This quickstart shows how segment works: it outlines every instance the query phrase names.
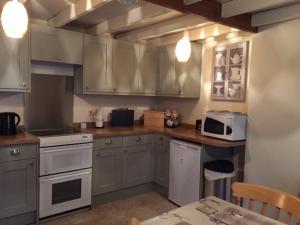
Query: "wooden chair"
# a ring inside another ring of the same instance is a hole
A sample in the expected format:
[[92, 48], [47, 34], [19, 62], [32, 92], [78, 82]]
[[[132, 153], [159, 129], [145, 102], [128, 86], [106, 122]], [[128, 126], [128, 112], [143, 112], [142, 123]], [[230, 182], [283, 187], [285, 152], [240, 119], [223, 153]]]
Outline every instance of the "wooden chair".
[[276, 220], [279, 220], [280, 211], [283, 210], [287, 212], [287, 216], [284, 222], [287, 224], [289, 224], [292, 216], [296, 217], [298, 225], [300, 225], [299, 220], [300, 222], [300, 198], [287, 193], [283, 192], [267, 187], [256, 185], [244, 183], [232, 183], [233, 196], [237, 198], [237, 204], [240, 205], [243, 198], [249, 200], [248, 209], [253, 210], [254, 205], [254, 201], [258, 201], [262, 203], [262, 205], [260, 213], [266, 216], [267, 210], [267, 205], [271, 205], [276, 208], [273, 218]]
[[130, 225], [140, 225], [140, 221], [136, 218], [131, 218], [129, 224]]

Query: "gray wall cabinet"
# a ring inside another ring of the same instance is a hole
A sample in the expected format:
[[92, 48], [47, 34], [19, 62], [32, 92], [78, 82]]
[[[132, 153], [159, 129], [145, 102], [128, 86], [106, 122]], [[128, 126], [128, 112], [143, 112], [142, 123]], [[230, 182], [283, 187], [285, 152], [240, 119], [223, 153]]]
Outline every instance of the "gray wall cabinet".
[[176, 83], [175, 62], [175, 50], [174, 45], [171, 45], [167, 46], [161, 47], [159, 55], [159, 85], [158, 94], [161, 95], [177, 95], [178, 93], [178, 89]]
[[146, 95], [156, 95], [156, 94], [158, 90], [157, 85], [158, 87], [158, 75], [159, 71], [158, 62], [158, 58], [159, 54], [158, 53], [158, 49], [155, 47], [148, 46], [144, 45], [140, 45], [139, 60], [139, 70], [140, 74], [139, 79], [139, 92]]
[[123, 176], [123, 183], [124, 187], [128, 187], [153, 181], [153, 155], [152, 146], [150, 145], [138, 145], [140, 146], [136, 146], [126, 147], [124, 151]]
[[192, 52], [189, 61], [184, 63], [178, 62], [175, 55], [175, 51], [176, 45], [170, 45], [160, 48], [159, 78], [159, 87], [158, 94], [165, 96], [173, 96], [193, 98], [199, 98], [200, 94], [201, 67], [202, 54], [202, 50], [201, 45], [192, 43]]
[[30, 78], [31, 74], [30, 69], [30, 46], [29, 42], [30, 40], [28, 31], [22, 39], [16, 39], [10, 38], [6, 36], [2, 29], [0, 31], [0, 50], [1, 48], [0, 55], [0, 91], [17, 92], [21, 92], [30, 91]]
[[100, 151], [98, 150], [94, 152], [94, 164], [93, 175], [94, 181], [93, 183], [94, 195], [97, 195], [121, 189], [122, 185], [122, 155], [123, 151], [119, 148], [111, 148], [113, 149], [108, 149]]
[[113, 93], [112, 64], [112, 39], [106, 39], [95, 36], [89, 35], [84, 35], [84, 44], [83, 67], [78, 67], [76, 70], [75, 82], [76, 92], [82, 94]]
[[197, 44], [192, 44], [192, 54], [190, 60], [186, 63], [180, 63], [176, 60], [175, 53], [175, 45], [170, 45], [162, 47], [158, 47], [116, 40], [100, 38], [95, 36], [85, 35], [84, 40], [84, 59], [83, 68], [78, 68], [76, 75], [76, 89], [78, 94], [103, 94], [122, 95], [167, 96], [197, 98], [200, 96], [201, 57], [202, 56], [201, 45]]
[[113, 81], [114, 91], [119, 93], [128, 94], [139, 93], [139, 71], [138, 67], [139, 55], [139, 45], [128, 42], [113, 40], [113, 69], [112, 67], [113, 74]]
[[82, 65], [83, 61], [83, 34], [78, 32], [71, 31], [49, 27], [47, 26], [33, 24], [31, 31], [31, 59], [34, 60], [52, 62], [64, 63]]
[[[37, 168], [36, 155], [32, 152], [36, 153], [36, 145], [28, 145], [26, 146], [19, 146], [5, 147], [0, 149], [0, 178], [0, 219], [19, 215], [31, 212], [36, 211], [37, 205], [36, 207], [37, 198], [36, 200], [37, 192]], [[12, 151], [15, 149], [18, 149], [19, 151], [18, 155], [14, 155]], [[28, 149], [30, 153], [26, 153]], [[11, 155], [6, 153], [11, 152]]]

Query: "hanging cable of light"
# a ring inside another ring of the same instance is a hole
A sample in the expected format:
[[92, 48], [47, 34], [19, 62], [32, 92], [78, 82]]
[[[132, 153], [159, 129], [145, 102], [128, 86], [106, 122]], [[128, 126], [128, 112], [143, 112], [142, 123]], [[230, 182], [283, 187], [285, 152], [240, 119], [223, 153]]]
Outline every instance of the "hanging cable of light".
[[4, 31], [7, 36], [13, 38], [22, 38], [25, 33], [26, 33], [28, 26], [28, 15], [26, 9], [22, 3], [17, 0], [11, 0], [6, 3], [3, 8], [1, 16], [1, 21], [3, 28]]
[[188, 32], [185, 31], [184, 34], [183, 38], [178, 41], [176, 47], [175, 54], [176, 52], [176, 57], [179, 62], [187, 62], [189, 59], [191, 55], [191, 44], [189, 39]]

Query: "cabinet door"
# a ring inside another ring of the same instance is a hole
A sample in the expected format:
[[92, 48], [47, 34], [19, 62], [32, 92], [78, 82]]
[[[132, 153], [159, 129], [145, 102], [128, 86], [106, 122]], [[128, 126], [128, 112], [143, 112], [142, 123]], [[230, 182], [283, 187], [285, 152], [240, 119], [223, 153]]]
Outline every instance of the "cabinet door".
[[34, 211], [36, 210], [36, 181], [37, 177], [36, 164], [36, 159], [28, 160], [13, 161], [5, 163], [1, 163], [0, 166], [0, 218], [8, 217]]
[[169, 153], [169, 148], [167, 147], [156, 145], [155, 144], [154, 155], [155, 155], [154, 160], [154, 178], [155, 182], [159, 184], [164, 187], [168, 188], [169, 178], [169, 157], [170, 151]]
[[202, 52], [201, 45], [192, 43], [192, 51], [190, 59], [186, 62], [178, 62], [176, 58], [175, 62], [176, 84], [179, 96], [185, 97], [198, 98], [200, 97], [200, 93], [201, 73], [201, 62]]
[[139, 93], [139, 75], [138, 66], [139, 50], [139, 46], [136, 44], [120, 41], [113, 41], [113, 67], [114, 91], [120, 93], [128, 94], [135, 93]]
[[150, 145], [144, 145], [142, 146], [134, 146], [125, 148], [124, 152], [123, 185], [124, 187], [128, 187], [145, 183], [150, 182], [153, 180], [153, 155], [152, 146]]
[[84, 92], [98, 93], [105, 92], [112, 92], [112, 77], [110, 71], [108, 67], [110, 62], [109, 57], [110, 56], [109, 51], [111, 51], [110, 41], [105, 39], [90, 35], [85, 35], [84, 40], [84, 61], [83, 72]]
[[75, 64], [82, 65], [83, 53], [83, 34], [76, 32], [53, 28], [45, 26], [39, 25], [32, 25], [31, 52], [32, 53], [31, 58], [34, 60], [54, 62], [62, 63]]
[[159, 75], [160, 78], [159, 83], [159, 94], [162, 95], [176, 95], [178, 92], [176, 85], [175, 63], [175, 46], [173, 45], [169, 45], [171, 46], [166, 46], [161, 48], [160, 50]]
[[16, 39], [7, 37], [1, 28], [0, 35], [0, 47], [1, 51], [0, 52], [0, 91], [26, 91], [30, 90], [30, 61], [29, 40], [29, 36], [28, 32], [22, 39]]
[[93, 185], [94, 195], [97, 195], [117, 190], [121, 188], [122, 182], [122, 149], [110, 149], [108, 150], [94, 151], [94, 157], [93, 180]]
[[141, 45], [140, 48], [140, 67], [139, 65], [140, 71], [140, 80], [139, 84], [140, 92], [144, 94], [155, 95], [157, 91], [158, 79], [158, 71], [159, 73], [158, 66], [158, 61], [159, 63], [158, 54], [158, 49], [154, 47], [147, 46]]

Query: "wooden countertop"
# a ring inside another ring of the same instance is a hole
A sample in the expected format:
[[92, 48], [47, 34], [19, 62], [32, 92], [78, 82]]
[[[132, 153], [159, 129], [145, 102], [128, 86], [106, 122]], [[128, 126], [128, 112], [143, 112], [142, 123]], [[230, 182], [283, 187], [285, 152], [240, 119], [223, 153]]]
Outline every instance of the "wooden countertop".
[[0, 136], [0, 146], [12, 145], [25, 144], [32, 144], [39, 143], [39, 138], [30, 134], [26, 132], [21, 132], [15, 135], [7, 136]]
[[[82, 129], [79, 131], [93, 134], [94, 138], [108, 137], [113, 136], [121, 136], [139, 134], [145, 134], [155, 132], [171, 136], [171, 137], [193, 142], [217, 147], [221, 147], [226, 148], [244, 146], [246, 143], [246, 141], [236, 141], [234, 142], [213, 138], [201, 135], [201, 131], [197, 131], [193, 128], [184, 127], [174, 128], [168, 128], [146, 127], [139, 125], [134, 127], [122, 128], [118, 128], [108, 127], [101, 129], [94, 128]], [[24, 144], [39, 143], [39, 138], [35, 136], [25, 132], [26, 133], [20, 133], [16, 135], [8, 136], [0, 136], [0, 146], [11, 145]]]
[[144, 134], [152, 132], [155, 132], [168, 135], [174, 138], [176, 138], [197, 143], [226, 148], [244, 146], [246, 143], [246, 141], [236, 141], [234, 142], [213, 138], [201, 135], [201, 132], [196, 130], [193, 128], [182, 127], [174, 128], [159, 128], [155, 127], [133, 126], [135, 127], [123, 128], [119, 128], [107, 127], [102, 129], [92, 128], [84, 129], [80, 131], [90, 133], [94, 134], [94, 138], [99, 138], [103, 137], [116, 136], [130, 135], [139, 134]]

